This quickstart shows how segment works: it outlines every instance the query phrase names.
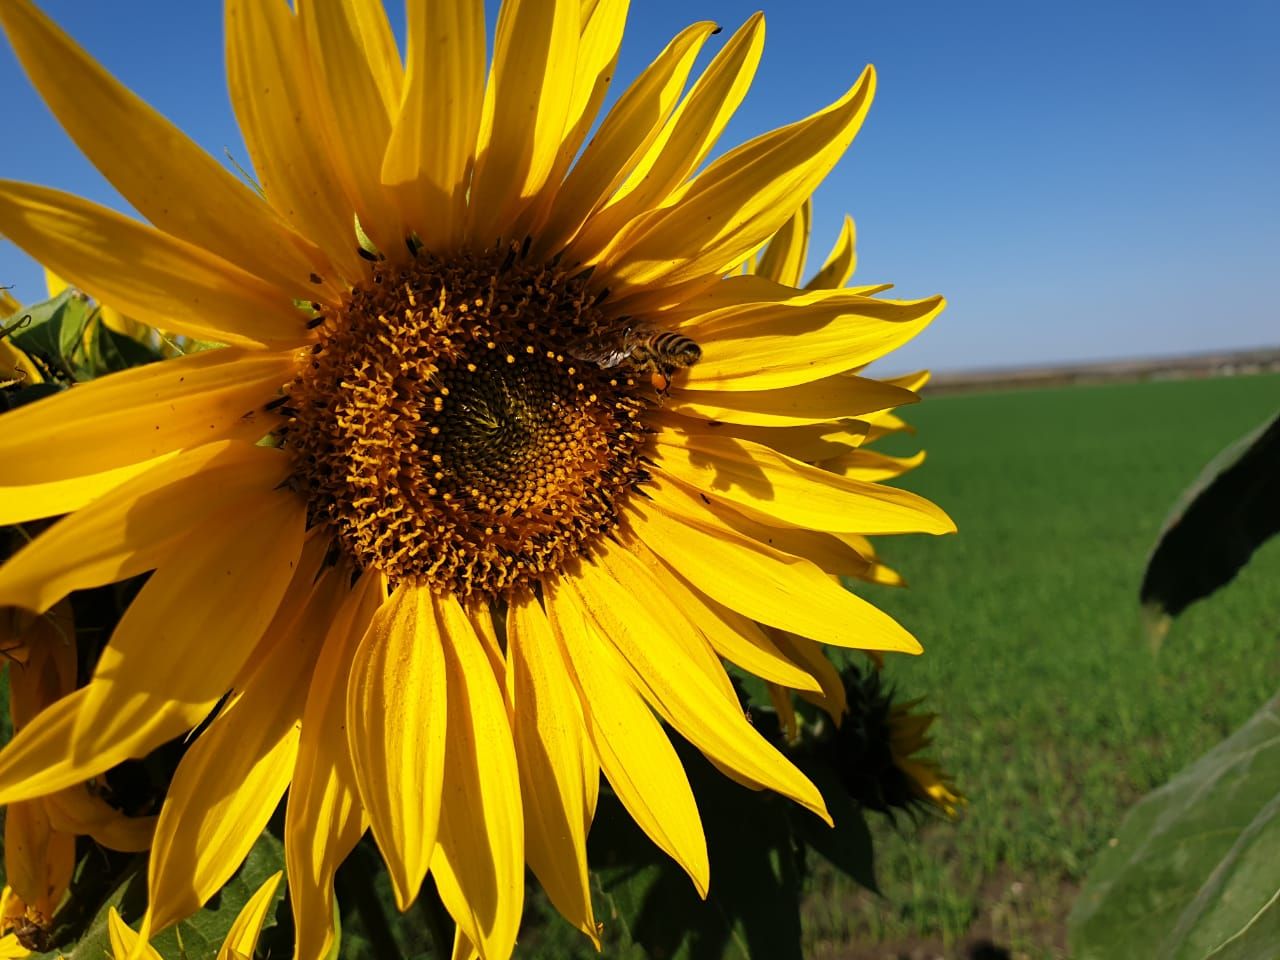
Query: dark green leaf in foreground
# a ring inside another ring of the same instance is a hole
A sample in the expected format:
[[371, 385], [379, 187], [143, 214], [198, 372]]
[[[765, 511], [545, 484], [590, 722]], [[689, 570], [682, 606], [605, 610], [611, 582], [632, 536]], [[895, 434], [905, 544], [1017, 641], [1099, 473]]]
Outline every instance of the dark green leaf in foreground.
[[1069, 921], [1076, 960], [1206, 960], [1275, 960], [1280, 925], [1280, 695], [1232, 735], [1134, 807], [1126, 819], [1112, 848], [1104, 853], [1090, 874]]
[[1140, 593], [1142, 603], [1167, 616], [1175, 616], [1195, 601], [1209, 595], [1231, 580], [1261, 544], [1280, 530], [1280, 416], [1227, 448], [1208, 464], [1194, 484], [1185, 492], [1165, 524], [1147, 566]]

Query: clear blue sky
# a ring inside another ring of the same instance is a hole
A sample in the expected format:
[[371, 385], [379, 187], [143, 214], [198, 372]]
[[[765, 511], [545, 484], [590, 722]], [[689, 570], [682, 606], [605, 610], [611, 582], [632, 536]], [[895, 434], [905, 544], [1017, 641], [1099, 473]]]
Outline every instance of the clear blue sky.
[[[1272, 295], [1280, 272], [1280, 6], [1269, 0], [1044, 3], [1024, 0], [835, 0], [768, 2], [765, 57], [751, 92], [719, 149], [820, 108], [843, 91], [867, 61], [881, 72], [878, 99], [853, 149], [819, 191], [812, 268], [825, 253], [846, 210], [859, 227], [859, 278], [897, 283], [903, 296], [945, 292], [952, 306], [932, 328], [893, 358], [894, 371], [921, 364], [949, 370], [1280, 344], [1280, 314]], [[213, 152], [246, 158], [225, 92], [219, 0], [43, 0], [43, 7], [126, 83]], [[122, 202], [61, 132], [22, 76], [7, 45], [0, 44], [0, 118], [4, 124], [0, 176], [53, 185], [123, 208]], [[634, 0], [618, 76], [625, 84], [689, 21], [714, 18], [731, 31], [758, 6], [734, 0]], [[39, 297], [40, 273], [13, 245], [0, 240], [0, 280], [24, 300]], [[403, 0], [391, 13], [401, 31]]]

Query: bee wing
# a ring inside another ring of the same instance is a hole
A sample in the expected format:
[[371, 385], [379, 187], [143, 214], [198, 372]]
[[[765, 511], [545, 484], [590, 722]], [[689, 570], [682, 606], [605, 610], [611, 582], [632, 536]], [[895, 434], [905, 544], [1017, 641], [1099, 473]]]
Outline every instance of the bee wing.
[[592, 363], [603, 369], [607, 369], [619, 366], [630, 357], [631, 351], [630, 347], [613, 344], [579, 344], [569, 349], [569, 354], [578, 360]]

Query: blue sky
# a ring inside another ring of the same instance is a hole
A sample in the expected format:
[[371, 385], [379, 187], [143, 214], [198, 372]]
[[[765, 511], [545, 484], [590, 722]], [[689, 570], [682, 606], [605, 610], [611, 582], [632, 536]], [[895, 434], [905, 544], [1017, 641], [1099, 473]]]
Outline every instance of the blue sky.
[[[895, 282], [904, 297], [944, 292], [951, 307], [932, 327], [885, 366], [958, 369], [1189, 352], [1280, 343], [1280, 315], [1272, 301], [1272, 283], [1280, 274], [1280, 57], [1280, 5], [1262, 0], [1042, 3], [1023, 0], [902, 0], [739, 3], [734, 0], [634, 0], [618, 77], [628, 83], [677, 31], [694, 19], [715, 19], [730, 31], [760, 5], [768, 17], [765, 55], [750, 95], [721, 140], [720, 149], [820, 108], [844, 91], [867, 61], [881, 74], [878, 99], [855, 145], [818, 192], [811, 268], [825, 253], [846, 210], [858, 220], [860, 279]], [[42, 6], [111, 70], [212, 152], [246, 158], [224, 89], [220, 3], [215, 0], [43, 0]], [[0, 44], [3, 137], [0, 176], [52, 185], [122, 208], [124, 204], [66, 138], [28, 85], [6, 45]], [[24, 301], [38, 298], [41, 282], [33, 263], [0, 239], [0, 281]], [[403, 0], [390, 4], [399, 30]]]

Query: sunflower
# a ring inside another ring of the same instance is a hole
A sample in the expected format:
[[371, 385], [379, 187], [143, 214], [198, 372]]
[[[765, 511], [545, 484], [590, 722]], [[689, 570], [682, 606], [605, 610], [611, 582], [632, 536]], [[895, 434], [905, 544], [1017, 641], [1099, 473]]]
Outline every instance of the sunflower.
[[714, 24], [700, 21], [674, 38], [596, 123], [622, 39], [626, 0], [508, 0], [501, 6], [488, 73], [482, 3], [410, 0], [403, 65], [381, 4], [227, 0], [228, 87], [258, 181], [246, 186], [117, 82], [26, 0], [5, 0], [0, 19], [30, 79], [78, 145], [149, 224], [44, 187], [0, 181], [0, 232], [80, 289], [143, 323], [226, 346], [102, 378], [4, 416], [0, 524], [69, 513], [0, 569], [0, 603], [43, 612], [71, 591], [154, 571], [118, 625], [89, 682], [33, 719], [0, 754], [0, 804], [46, 795], [202, 726], [177, 770], [155, 830], [144, 938], [198, 909], [233, 873], [288, 788], [284, 845], [300, 958], [324, 957], [333, 944], [333, 871], [370, 826], [404, 910], [429, 872], [458, 928], [458, 955], [509, 956], [520, 920], [526, 860], [558, 909], [596, 943], [584, 851], [602, 774], [635, 821], [707, 892], [709, 869], [699, 811], [666, 729], [675, 730], [741, 782], [778, 791], [826, 818], [822, 796], [746, 719], [722, 661], [795, 689], [821, 688], [761, 627], [836, 646], [918, 652], [911, 634], [830, 576], [862, 560], [847, 537], [955, 529], [941, 509], [910, 493], [811, 466], [815, 424], [826, 452], [855, 450], [867, 432], [857, 418], [911, 397], [848, 374], [915, 335], [943, 309], [943, 299], [891, 300], [731, 274], [790, 219], [851, 143], [875, 93], [870, 67], [832, 105], [705, 162], [751, 81], [763, 45], [764, 18], [751, 16], [684, 91]]
[[891, 752], [895, 766], [906, 779], [917, 801], [931, 806], [953, 819], [958, 816], [959, 809], [967, 804], [967, 799], [955, 786], [952, 780], [935, 761], [919, 757], [919, 753], [929, 747], [933, 741], [927, 734], [938, 715], [933, 713], [918, 713], [914, 710], [922, 701], [918, 699], [893, 705], [889, 719]]

